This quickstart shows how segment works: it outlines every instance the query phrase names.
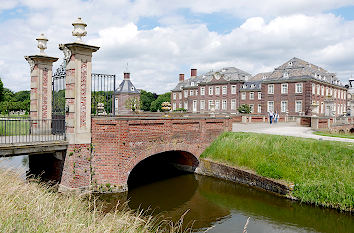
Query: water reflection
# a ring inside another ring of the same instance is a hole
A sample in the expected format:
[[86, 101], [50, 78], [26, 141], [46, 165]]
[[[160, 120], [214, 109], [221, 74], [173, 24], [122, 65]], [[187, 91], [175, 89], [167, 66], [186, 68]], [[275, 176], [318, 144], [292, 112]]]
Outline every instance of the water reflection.
[[[248, 215], [251, 219], [247, 232], [351, 232], [354, 227], [352, 216], [349, 214], [341, 214], [334, 210], [320, 208], [302, 204], [278, 197], [266, 192], [230, 182], [208, 177], [200, 176], [192, 174], [187, 174], [176, 177], [137, 187], [128, 192], [127, 197], [130, 200], [129, 205], [132, 209], [142, 208], [143, 209], [151, 209], [150, 213], [157, 214], [161, 214], [176, 221], [187, 211], [184, 220], [185, 226], [189, 226], [194, 221], [193, 229], [198, 232], [214, 226], [209, 232], [241, 232]], [[108, 206], [114, 206], [120, 198], [115, 198], [115, 195], [103, 195], [101, 199], [109, 200]]]

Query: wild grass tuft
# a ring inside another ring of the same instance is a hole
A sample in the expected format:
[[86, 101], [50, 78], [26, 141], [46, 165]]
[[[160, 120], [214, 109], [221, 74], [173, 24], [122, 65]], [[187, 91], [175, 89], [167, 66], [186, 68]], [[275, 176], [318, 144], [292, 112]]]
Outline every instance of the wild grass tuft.
[[354, 144], [330, 141], [324, 141], [294, 137], [249, 133], [236, 133], [228, 132], [223, 134], [208, 147], [203, 153], [201, 157], [210, 159], [252, 170], [261, 175], [272, 178], [284, 180], [295, 185], [292, 195], [304, 202], [312, 203], [324, 206], [338, 208], [342, 210], [352, 211], [354, 203]]
[[74, 195], [65, 195], [54, 192], [51, 188], [43, 184], [36, 182], [25, 182], [12, 172], [8, 171], [0, 170], [0, 232], [86, 232], [119, 232], [124, 233], [147, 232], [182, 232], [182, 228], [180, 223], [175, 224], [170, 221], [143, 215], [143, 211], [136, 212], [125, 208], [118, 208], [114, 211], [109, 213], [104, 213], [91, 202], [85, 198]]

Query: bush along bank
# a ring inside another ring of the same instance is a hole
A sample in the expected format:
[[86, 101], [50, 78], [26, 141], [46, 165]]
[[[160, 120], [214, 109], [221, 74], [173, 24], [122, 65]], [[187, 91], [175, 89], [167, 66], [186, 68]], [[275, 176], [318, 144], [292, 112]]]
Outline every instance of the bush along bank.
[[283, 181], [289, 184], [294, 184], [294, 188], [290, 191], [290, 195], [303, 202], [310, 203], [321, 206], [335, 208], [345, 211], [352, 211], [354, 203], [353, 162], [354, 158], [354, 144], [330, 141], [326, 141], [293, 137], [262, 134], [250, 133], [239, 133], [227, 132], [219, 136], [203, 153], [201, 157], [233, 166], [252, 171], [259, 175], [266, 177]]

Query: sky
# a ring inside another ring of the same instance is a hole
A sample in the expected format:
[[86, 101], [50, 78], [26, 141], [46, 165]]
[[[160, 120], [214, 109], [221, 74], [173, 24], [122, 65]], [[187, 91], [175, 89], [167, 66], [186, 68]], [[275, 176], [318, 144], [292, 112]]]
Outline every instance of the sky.
[[338, 1], [328, 0], [262, 0], [260, 5], [260, 0], [82, 0], [0, 0], [0, 76], [5, 86], [15, 91], [30, 89], [30, 68], [23, 56], [39, 54], [36, 39], [43, 32], [49, 40], [46, 52], [48, 56], [59, 57], [58, 61], [53, 65], [56, 69], [62, 61], [63, 55], [57, 44], [74, 42], [76, 40], [71, 34], [73, 29], [72, 22], [80, 16], [87, 25], [87, 35], [84, 39], [84, 43], [100, 46], [100, 50], [93, 54], [93, 73], [117, 74], [119, 80], [123, 80], [123, 72], [130, 71], [132, 81], [137, 88], [162, 94], [174, 88], [178, 81], [178, 74], [183, 73], [189, 78], [191, 68], [197, 68], [199, 74], [225, 67], [233, 66], [254, 75], [260, 72], [268, 72], [292, 58], [297, 57], [322, 67], [330, 72], [334, 72], [345, 84], [354, 72], [354, 0], [342, 0]]

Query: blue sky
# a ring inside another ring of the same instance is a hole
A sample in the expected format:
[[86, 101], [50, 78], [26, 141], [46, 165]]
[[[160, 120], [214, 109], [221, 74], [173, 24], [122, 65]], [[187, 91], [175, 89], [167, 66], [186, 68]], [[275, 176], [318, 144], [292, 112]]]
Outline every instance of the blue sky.
[[[283, 0], [264, 0], [260, 5], [258, 0], [218, 0], [216, 4], [215, 0], [134, 0], [86, 0], [1, 0], [0, 9], [0, 52], [0, 75], [5, 85], [15, 90], [29, 89], [29, 67], [23, 56], [38, 53], [35, 38], [41, 33], [45, 33], [49, 40], [47, 54], [61, 59], [63, 55], [58, 49], [58, 44], [70, 42], [75, 39], [71, 36], [72, 27], [71, 23], [79, 16], [88, 24], [85, 42], [102, 47], [94, 56], [93, 71], [121, 75], [127, 62], [134, 82], [137, 87], [160, 93], [171, 90], [177, 82], [179, 73], [185, 73], [188, 78], [190, 68], [198, 68], [198, 74], [228, 66], [234, 66], [253, 74], [270, 71], [293, 57], [299, 57], [335, 73], [345, 83], [354, 71], [354, 0], [342, 0], [338, 2], [331, 0], [316, 0], [308, 1], [288, 0], [285, 5]], [[59, 66], [61, 60], [59, 60], [55, 67]]]

